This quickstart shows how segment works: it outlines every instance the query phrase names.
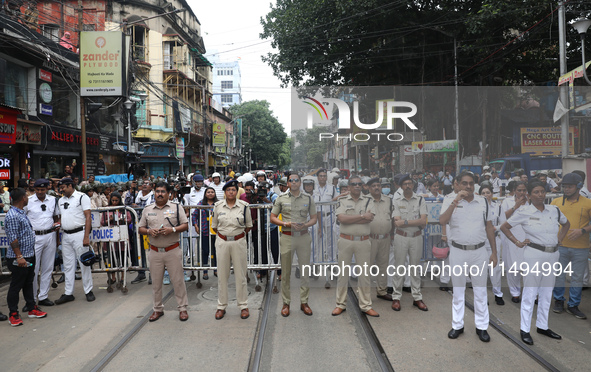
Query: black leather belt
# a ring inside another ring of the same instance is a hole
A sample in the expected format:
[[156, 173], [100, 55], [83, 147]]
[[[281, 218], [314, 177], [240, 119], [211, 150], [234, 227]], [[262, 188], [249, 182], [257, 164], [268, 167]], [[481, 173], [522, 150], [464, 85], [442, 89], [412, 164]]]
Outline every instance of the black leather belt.
[[527, 246], [539, 250], [543, 252], [552, 253], [556, 252], [558, 249], [558, 245], [554, 246], [544, 246], [539, 244], [533, 243], [530, 242]]
[[36, 235], [45, 235], [50, 233], [54, 231], [54, 229], [46, 229], [48, 230], [43, 230], [37, 231], [36, 229], [35, 234]]
[[475, 250], [480, 248], [484, 246], [485, 244], [485, 242], [480, 243], [475, 245], [462, 245], [452, 241], [452, 246], [464, 250]]
[[83, 231], [84, 227], [82, 226], [79, 227], [71, 230], [65, 230], [65, 229], [62, 231], [68, 234], [73, 234], [78, 232]]

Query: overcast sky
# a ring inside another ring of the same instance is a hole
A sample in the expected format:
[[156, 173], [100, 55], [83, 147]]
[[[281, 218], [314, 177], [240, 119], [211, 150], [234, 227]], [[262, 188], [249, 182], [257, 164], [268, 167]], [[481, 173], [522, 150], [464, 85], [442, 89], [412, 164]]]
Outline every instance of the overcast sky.
[[198, 0], [187, 0], [201, 24], [201, 31], [207, 52], [206, 58], [214, 51], [218, 51], [222, 62], [239, 60], [242, 77], [242, 93], [243, 101], [256, 100], [266, 100], [270, 102], [270, 108], [283, 126], [288, 134], [290, 134], [290, 100], [289, 89], [281, 89], [279, 80], [273, 75], [271, 67], [261, 61], [261, 56], [271, 51], [270, 40], [263, 41], [258, 37], [262, 30], [260, 19], [268, 13], [272, 0], [256, 0], [252, 1], [236, 0], [226, 0], [217, 2]]

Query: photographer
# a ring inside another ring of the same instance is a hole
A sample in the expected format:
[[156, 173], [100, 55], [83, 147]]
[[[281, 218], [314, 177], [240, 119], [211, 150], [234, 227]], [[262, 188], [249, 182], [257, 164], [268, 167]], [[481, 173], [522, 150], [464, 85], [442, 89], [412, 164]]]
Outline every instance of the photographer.
[[[261, 243], [260, 249], [261, 251], [261, 261], [258, 257], [259, 247], [258, 221], [257, 223], [258, 214], [256, 208], [251, 208], [251, 215], [253, 222], [253, 233], [252, 238], [255, 262], [264, 264], [268, 264], [267, 245], [267, 241], [270, 233], [271, 250], [275, 263], [278, 259], [279, 239], [277, 225], [270, 224], [267, 232], [267, 216], [269, 211], [265, 209], [260, 209]], [[250, 204], [272, 204], [278, 196], [272, 191], [268, 191], [269, 187], [269, 183], [263, 182], [259, 183], [258, 187], [255, 192], [254, 184], [251, 180], [245, 183], [245, 194], [241, 195], [241, 200], [245, 201]], [[267, 270], [263, 270], [256, 274], [258, 278], [267, 274]]]

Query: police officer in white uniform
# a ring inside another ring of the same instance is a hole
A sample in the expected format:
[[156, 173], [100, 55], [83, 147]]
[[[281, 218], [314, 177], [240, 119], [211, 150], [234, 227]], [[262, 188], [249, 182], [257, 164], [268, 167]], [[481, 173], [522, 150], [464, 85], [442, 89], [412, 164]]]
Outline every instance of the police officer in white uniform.
[[[74, 301], [73, 293], [74, 289], [75, 274], [77, 262], [81, 254], [87, 250], [83, 247], [88, 247], [90, 242], [89, 236], [91, 229], [91, 212], [90, 199], [86, 194], [76, 191], [74, 181], [70, 178], [63, 178], [59, 183], [60, 190], [63, 195], [58, 201], [61, 218], [63, 263], [65, 276], [65, 292], [55, 303], [59, 305], [67, 302]], [[84, 290], [88, 302], [96, 300], [93, 291], [93, 280], [90, 266], [86, 266], [80, 265]]]
[[[525, 265], [524, 284], [521, 306], [521, 316], [520, 333], [522, 341], [533, 346], [533, 340], [530, 334], [531, 320], [536, 296], [538, 296], [537, 318], [536, 323], [538, 333], [554, 339], [558, 339], [562, 337], [548, 328], [548, 317], [556, 276], [555, 265], [558, 261], [560, 254], [557, 247], [565, 237], [570, 227], [570, 223], [558, 207], [551, 205], [545, 205], [546, 189], [544, 183], [537, 181], [531, 181], [527, 187], [531, 203], [521, 208], [508, 219], [501, 227], [502, 231], [512, 243], [524, 251], [523, 257]], [[520, 242], [512, 232], [511, 227], [522, 225], [526, 238]], [[562, 227], [559, 233], [560, 224]]]
[[28, 204], [25, 208], [25, 213], [29, 219], [36, 236], [35, 243], [35, 255], [36, 259], [35, 270], [35, 279], [33, 283], [33, 289], [35, 298], [38, 302], [39, 306], [53, 306], [54, 302], [48, 299], [52, 271], [54, 266], [56, 250], [56, 229], [59, 225], [58, 220], [59, 213], [55, 197], [47, 195], [47, 190], [49, 186], [49, 181], [45, 179], [37, 179], [34, 184], [35, 194], [30, 196]]
[[[487, 331], [489, 323], [489, 315], [487, 301], [487, 265], [490, 260], [495, 267], [497, 263], [496, 242], [492, 222], [492, 214], [485, 199], [474, 195], [475, 175], [470, 172], [463, 172], [459, 177], [459, 183], [461, 190], [453, 200], [449, 198], [445, 199], [441, 208], [443, 212], [440, 216], [440, 225], [449, 223], [452, 238], [450, 246], [449, 262], [452, 269], [453, 296], [452, 308], [453, 312], [452, 328], [448, 334], [449, 338], [454, 339], [464, 332], [465, 292], [466, 284], [466, 273], [471, 275], [473, 287], [476, 332], [482, 342], [490, 342], [490, 337]], [[484, 248], [486, 238], [490, 243], [492, 253], [489, 257], [487, 250]]]

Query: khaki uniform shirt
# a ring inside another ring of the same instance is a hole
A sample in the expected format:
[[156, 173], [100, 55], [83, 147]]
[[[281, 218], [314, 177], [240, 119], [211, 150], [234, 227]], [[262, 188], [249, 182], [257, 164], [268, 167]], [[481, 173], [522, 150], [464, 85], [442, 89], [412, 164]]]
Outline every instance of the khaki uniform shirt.
[[[427, 210], [425, 201], [419, 196], [415, 192], [408, 201], [404, 196], [400, 199], [394, 200], [394, 210], [392, 214], [393, 217], [399, 217], [403, 220], [414, 220], [419, 219], [421, 215], [427, 215]], [[418, 231], [419, 228], [416, 225], [411, 227], [397, 227], [402, 231], [412, 234]]]
[[392, 211], [391, 207], [393, 202], [391, 198], [387, 196], [382, 194], [379, 201], [374, 198], [370, 196], [372, 200], [375, 207], [375, 212], [376, 212], [374, 220], [370, 224], [371, 233], [381, 235], [390, 233], [392, 229]]
[[[277, 215], [281, 214], [284, 222], [304, 223], [309, 220], [309, 216], [315, 215], [317, 212], [316, 206], [313, 198], [307, 194], [306, 194], [301, 191], [297, 197], [293, 196], [289, 190], [287, 193], [280, 196], [276, 199], [273, 207], [270, 213]], [[291, 231], [290, 228], [283, 227], [283, 231]]]
[[[161, 208], [155, 203], [149, 205], [144, 208], [138, 227], [143, 227], [151, 229], [158, 229], [162, 227], [176, 227], [183, 224], [188, 223], [183, 207], [172, 201], [167, 201], [167, 203]], [[155, 237], [149, 236], [150, 244], [151, 244], [159, 248], [165, 248], [178, 242], [181, 234], [177, 232], [166, 235], [160, 235]], [[177, 212], [177, 205], [178, 207], [178, 215]]]
[[211, 227], [211, 228], [216, 230], [223, 235], [232, 237], [243, 233], [247, 227], [252, 228], [253, 224], [251, 214], [247, 203], [241, 200], [236, 199], [234, 206], [229, 207], [225, 199], [217, 202], [214, 206]]
[[[362, 194], [356, 202], [350, 194], [340, 199], [335, 213], [336, 217], [340, 214], [353, 215], [360, 215], [368, 212], [371, 213], [376, 214], [374, 202], [373, 204], [371, 197], [367, 197]], [[371, 231], [370, 224], [346, 224], [340, 223], [340, 233], [355, 236], [362, 236], [369, 235]]]

